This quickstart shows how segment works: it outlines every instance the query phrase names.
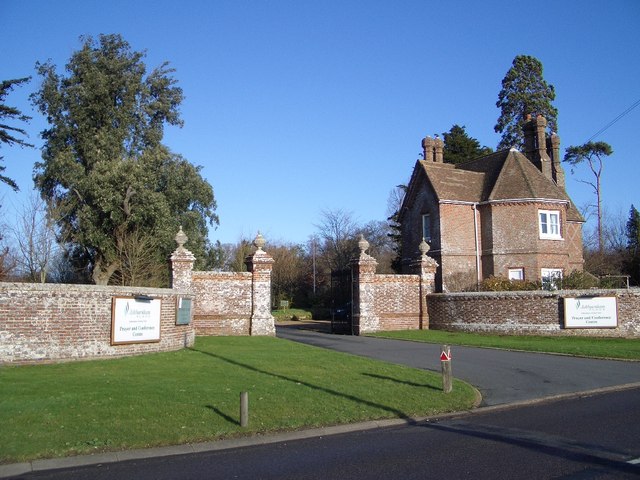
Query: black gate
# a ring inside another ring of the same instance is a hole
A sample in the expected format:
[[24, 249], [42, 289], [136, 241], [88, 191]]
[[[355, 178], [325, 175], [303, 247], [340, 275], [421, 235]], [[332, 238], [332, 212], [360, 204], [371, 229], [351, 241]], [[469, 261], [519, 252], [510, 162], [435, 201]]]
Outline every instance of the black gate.
[[352, 276], [351, 269], [344, 269], [346, 270], [331, 271], [331, 333], [344, 334], [353, 335], [352, 295]]

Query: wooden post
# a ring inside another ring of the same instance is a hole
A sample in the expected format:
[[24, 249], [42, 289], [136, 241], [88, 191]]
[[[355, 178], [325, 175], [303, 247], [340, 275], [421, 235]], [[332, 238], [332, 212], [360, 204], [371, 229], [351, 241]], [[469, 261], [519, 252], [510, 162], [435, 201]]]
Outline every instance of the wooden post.
[[450, 393], [452, 390], [452, 380], [451, 357], [450, 346], [446, 345], [442, 346], [441, 360], [441, 364], [443, 383], [443, 393]]
[[248, 426], [249, 420], [248, 392], [241, 392], [240, 397], [240, 426], [244, 428]]

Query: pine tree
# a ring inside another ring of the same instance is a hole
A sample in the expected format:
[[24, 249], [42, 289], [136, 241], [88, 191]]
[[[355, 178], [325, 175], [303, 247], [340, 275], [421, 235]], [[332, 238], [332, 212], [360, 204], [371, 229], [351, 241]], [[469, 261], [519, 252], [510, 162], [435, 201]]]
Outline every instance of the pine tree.
[[494, 128], [497, 133], [503, 134], [497, 148], [499, 150], [514, 147], [522, 149], [524, 142], [524, 135], [522, 131], [527, 114], [534, 116], [543, 115], [547, 121], [547, 128], [551, 131], [557, 132], [557, 109], [551, 104], [555, 98], [555, 91], [553, 85], [548, 84], [543, 77], [543, 67], [541, 62], [534, 57], [525, 55], [518, 55], [514, 59], [511, 67], [502, 81], [502, 87], [496, 105], [502, 111]]
[[[21, 128], [7, 124], [5, 119], [16, 120], [23, 122], [29, 121], [31, 117], [25, 115], [18, 109], [5, 104], [6, 97], [13, 88], [29, 81], [31, 77], [8, 80], [0, 82], [0, 143], [10, 145], [16, 145], [24, 147], [34, 147], [22, 139], [17, 135], [27, 136], [26, 131]], [[18, 187], [14, 180], [1, 174], [5, 170], [4, 166], [0, 165], [0, 181], [8, 185], [12, 188], [17, 191]], [[0, 156], [0, 162], [4, 158]]]
[[454, 124], [449, 131], [442, 134], [444, 140], [443, 161], [446, 163], [451, 163], [455, 164], [464, 162], [491, 153], [492, 149], [488, 147], [481, 146], [478, 140], [468, 135], [465, 129], [465, 126], [461, 126]]

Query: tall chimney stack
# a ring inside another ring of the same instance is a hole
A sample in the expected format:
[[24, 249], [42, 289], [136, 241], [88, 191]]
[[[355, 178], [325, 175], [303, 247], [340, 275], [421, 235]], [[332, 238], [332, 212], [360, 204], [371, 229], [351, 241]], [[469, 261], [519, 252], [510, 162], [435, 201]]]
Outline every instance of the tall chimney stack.
[[427, 136], [422, 140], [422, 143], [424, 160], [428, 162], [434, 162], [434, 141], [431, 137]]
[[558, 186], [564, 189], [566, 188], [565, 183], [565, 174], [561, 165], [560, 150], [560, 137], [554, 132], [547, 140], [547, 148], [551, 155], [552, 174], [554, 180]]
[[443, 153], [444, 143], [442, 139], [438, 137], [436, 137], [434, 141], [435, 159], [433, 160], [437, 163], [443, 163]]

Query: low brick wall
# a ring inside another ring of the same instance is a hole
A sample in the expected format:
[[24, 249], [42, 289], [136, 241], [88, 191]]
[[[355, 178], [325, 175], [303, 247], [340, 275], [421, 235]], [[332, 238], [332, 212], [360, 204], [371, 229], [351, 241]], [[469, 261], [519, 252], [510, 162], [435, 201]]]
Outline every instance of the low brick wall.
[[193, 321], [197, 335], [249, 335], [251, 327], [252, 303], [252, 283], [253, 275], [249, 272], [202, 272], [194, 271], [191, 276], [191, 291], [195, 294], [194, 315]]
[[420, 277], [416, 275], [389, 275], [377, 274], [374, 278], [375, 289], [374, 296], [374, 311], [379, 320], [379, 326], [380, 330], [420, 329]]
[[[579, 336], [640, 338], [640, 289], [621, 290], [554, 291], [496, 292], [433, 294], [427, 296], [427, 306], [431, 329], [483, 333], [512, 334], [553, 334]], [[568, 329], [564, 328], [564, 297], [577, 297], [582, 296], [617, 296], [618, 328]]]
[[[171, 351], [193, 345], [195, 334], [193, 325], [176, 325], [177, 292], [170, 289], [158, 289], [86, 285], [0, 283], [0, 363], [28, 363], [126, 356], [152, 352]], [[111, 345], [112, 297], [145, 296], [161, 299], [160, 342]]]

